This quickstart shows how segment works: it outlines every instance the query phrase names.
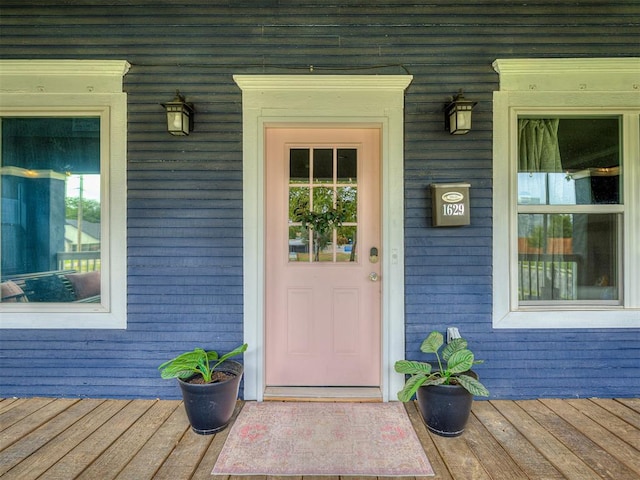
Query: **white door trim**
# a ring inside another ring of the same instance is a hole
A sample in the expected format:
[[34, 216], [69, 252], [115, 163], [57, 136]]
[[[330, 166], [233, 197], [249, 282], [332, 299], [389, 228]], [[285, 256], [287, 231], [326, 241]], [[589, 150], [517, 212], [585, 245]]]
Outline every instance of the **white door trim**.
[[383, 289], [382, 294], [382, 393], [384, 401], [396, 400], [404, 381], [403, 376], [394, 372], [393, 365], [396, 360], [404, 358], [404, 158], [404, 91], [413, 78], [409, 75], [364, 76], [360, 75], [321, 76], [305, 75], [234, 75], [234, 80], [242, 90], [243, 110], [243, 275], [244, 341], [249, 344], [249, 349], [245, 354], [244, 399], [262, 401], [264, 390], [264, 152], [264, 128], [268, 125], [292, 126], [376, 126], [381, 128], [382, 262]]

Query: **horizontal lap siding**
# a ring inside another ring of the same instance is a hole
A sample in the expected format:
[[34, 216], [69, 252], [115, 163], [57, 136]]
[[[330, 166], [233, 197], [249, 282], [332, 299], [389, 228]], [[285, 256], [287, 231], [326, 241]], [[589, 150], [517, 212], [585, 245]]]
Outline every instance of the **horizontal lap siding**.
[[[226, 351], [242, 342], [242, 95], [232, 79], [233, 74], [269, 73], [280, 74], [313, 74], [412, 74], [414, 78], [405, 95], [405, 179], [406, 327], [407, 357], [416, 358], [420, 342], [429, 331], [457, 325], [486, 363], [477, 369], [495, 397], [518, 398], [541, 396], [624, 396], [640, 393], [638, 335], [608, 331], [494, 331], [491, 324], [492, 166], [492, 92], [498, 88], [498, 77], [490, 66], [494, 59], [508, 57], [575, 57], [640, 55], [640, 8], [637, 1], [535, 2], [470, 1], [456, 3], [438, 0], [425, 5], [405, 1], [335, 2], [276, 1], [182, 2], [131, 0], [124, 2], [66, 1], [63, 6], [36, 0], [5, 0], [1, 12], [1, 58], [55, 58], [127, 59], [133, 66], [124, 79], [128, 100], [128, 252], [128, 310], [127, 331], [2, 331], [1, 394], [126, 397], [177, 397], [175, 384], [159, 380], [155, 366], [180, 351], [200, 345]], [[470, 182], [471, 226], [439, 229], [431, 227], [430, 182]], [[465, 136], [449, 136], [443, 129], [442, 106], [460, 88], [476, 102], [473, 131]], [[171, 99], [178, 88], [196, 107], [195, 131], [188, 138], [167, 135], [161, 103]], [[585, 365], [614, 369], [629, 382], [595, 376]]]

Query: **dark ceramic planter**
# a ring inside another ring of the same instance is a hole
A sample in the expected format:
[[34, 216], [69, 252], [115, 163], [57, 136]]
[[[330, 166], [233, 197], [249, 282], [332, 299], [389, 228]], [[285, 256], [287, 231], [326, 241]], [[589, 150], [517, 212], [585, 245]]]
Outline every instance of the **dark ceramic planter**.
[[420, 387], [417, 392], [418, 407], [429, 430], [438, 435], [446, 437], [456, 437], [463, 433], [470, 414], [473, 399], [473, 395], [459, 385], [433, 385]]
[[207, 384], [191, 384], [178, 378], [182, 393], [186, 412], [193, 431], [198, 434], [205, 435], [216, 433], [224, 429], [228, 424], [233, 414], [238, 396], [239, 387], [243, 372], [243, 365], [232, 360], [227, 360], [217, 367], [216, 371], [222, 371], [235, 375], [230, 379], [222, 382]]

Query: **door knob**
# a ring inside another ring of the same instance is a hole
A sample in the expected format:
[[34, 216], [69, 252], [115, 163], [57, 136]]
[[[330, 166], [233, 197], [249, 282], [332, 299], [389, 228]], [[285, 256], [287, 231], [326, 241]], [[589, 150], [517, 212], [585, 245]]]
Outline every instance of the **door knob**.
[[378, 281], [379, 276], [378, 275], [376, 272], [371, 272], [369, 275], [369, 277], [370, 281], [374, 282]]

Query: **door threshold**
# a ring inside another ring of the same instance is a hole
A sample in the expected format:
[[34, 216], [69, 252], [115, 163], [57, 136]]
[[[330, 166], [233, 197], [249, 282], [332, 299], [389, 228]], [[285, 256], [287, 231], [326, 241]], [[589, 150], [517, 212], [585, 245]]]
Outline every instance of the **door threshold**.
[[316, 402], [382, 402], [382, 393], [380, 387], [274, 387], [266, 387], [263, 397], [264, 401], [283, 401]]

